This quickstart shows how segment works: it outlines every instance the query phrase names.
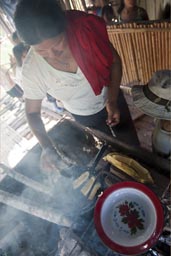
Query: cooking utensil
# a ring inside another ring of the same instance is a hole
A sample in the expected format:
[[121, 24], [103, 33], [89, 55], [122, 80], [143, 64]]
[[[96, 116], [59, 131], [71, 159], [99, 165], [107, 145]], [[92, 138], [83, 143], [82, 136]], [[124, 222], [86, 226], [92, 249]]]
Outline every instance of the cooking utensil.
[[116, 135], [114, 131], [110, 125], [108, 125], [109, 128], [113, 137], [116, 138]]
[[[98, 163], [102, 157], [107, 147], [107, 143], [103, 144], [92, 162], [85, 172], [84, 172], [73, 182], [73, 186], [75, 189], [80, 187], [81, 186], [85, 183], [86, 184], [82, 187], [81, 191], [83, 194], [83, 195], [87, 196], [91, 189], [94, 184], [96, 178], [95, 175], [96, 172], [95, 169]], [[97, 185], [96, 189], [98, 187]]]
[[127, 255], [136, 255], [141, 254], [149, 250], [157, 241], [162, 232], [163, 228], [164, 219], [163, 210], [161, 203], [157, 196], [146, 186], [137, 182], [120, 182], [113, 185], [104, 191], [103, 195], [99, 198], [96, 204], [94, 214], [94, 220], [96, 229], [99, 236], [106, 245], [110, 248], [116, 252]]

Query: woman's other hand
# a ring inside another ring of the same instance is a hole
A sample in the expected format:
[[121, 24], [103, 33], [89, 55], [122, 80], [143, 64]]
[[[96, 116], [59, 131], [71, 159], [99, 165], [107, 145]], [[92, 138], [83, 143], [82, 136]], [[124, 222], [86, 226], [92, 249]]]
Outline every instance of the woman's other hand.
[[57, 169], [57, 165], [58, 159], [57, 154], [54, 148], [46, 147], [48, 148], [44, 148], [42, 151], [40, 159], [40, 168], [44, 171], [50, 172], [52, 171], [56, 171]]
[[119, 124], [120, 120], [120, 112], [117, 106], [115, 105], [117, 104], [107, 102], [106, 107], [106, 109], [108, 113], [108, 119], [106, 120], [107, 124], [107, 125], [112, 126], [117, 126], [115, 125]]

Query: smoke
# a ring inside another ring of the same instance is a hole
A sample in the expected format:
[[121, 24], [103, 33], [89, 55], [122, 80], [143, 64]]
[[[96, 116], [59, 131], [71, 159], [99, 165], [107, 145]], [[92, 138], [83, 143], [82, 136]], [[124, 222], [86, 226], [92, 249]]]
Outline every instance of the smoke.
[[[1, 204], [0, 207], [0, 231], [1, 229], [0, 238], [0, 247], [1, 251], [9, 251], [13, 252], [13, 255], [17, 255], [16, 254], [20, 246], [21, 237], [24, 238], [24, 237], [27, 232], [26, 233], [26, 229], [24, 226], [23, 219], [23, 215], [15, 209]], [[1, 252], [0, 256], [2, 254]]]
[[[49, 187], [52, 194], [52, 196], [34, 190], [8, 177], [3, 180], [0, 185], [0, 189], [18, 196], [18, 200], [21, 206], [22, 204], [22, 200], [29, 200], [30, 203], [45, 211], [48, 209], [52, 209], [57, 215], [60, 211], [61, 216], [71, 220], [71, 227], [68, 227], [69, 231], [71, 229], [75, 232], [82, 233], [86, 227], [87, 223], [89, 222], [88, 218], [91, 216], [92, 221], [92, 210], [94, 206], [94, 202], [90, 201], [80, 192], [80, 188], [76, 189], [73, 189], [73, 185], [74, 177], [79, 176], [84, 170], [78, 167], [72, 167], [70, 171], [74, 174], [72, 178], [68, 178], [54, 174], [50, 177], [48, 174], [42, 173], [38, 165], [41, 152], [40, 146], [35, 146], [22, 160], [16, 167], [16, 171], [17, 171]], [[7, 256], [43, 256], [51, 255], [50, 252], [58, 248], [58, 243], [61, 239], [59, 234], [62, 227], [62, 222], [58, 225], [24, 212], [5, 205], [0, 204], [0, 228], [3, 227], [3, 235], [0, 234], [0, 241], [2, 242], [5, 236], [7, 241], [0, 244], [1, 251], [0, 255]], [[86, 143], [79, 139], [76, 132], [74, 136], [70, 136], [74, 142], [79, 141], [79, 147], [75, 146], [75, 150], [70, 150], [68, 156], [74, 155], [73, 159], [85, 165], [89, 162], [90, 156], [92, 160], [91, 152], [85, 153]], [[1, 253], [7, 253], [9, 254], [4, 255]], [[66, 147], [63, 151], [67, 151]], [[60, 138], [62, 137], [59, 133]]]
[[[0, 227], [3, 227], [3, 232], [1, 240], [0, 247], [3, 252], [7, 252], [9, 255], [20, 256], [23, 252], [29, 251], [29, 254], [24, 255], [47, 255], [47, 251], [49, 251], [57, 247], [57, 242], [59, 238], [59, 229], [58, 225], [56, 225], [42, 219], [23, 212], [8, 206], [2, 205], [0, 215]], [[49, 196], [43, 193], [35, 191], [32, 189], [27, 187], [20, 193], [18, 190], [17, 195], [18, 196], [21, 204], [22, 199], [26, 199], [34, 205], [38, 206], [40, 210], [40, 208], [45, 209], [49, 208], [54, 210], [55, 213], [60, 212], [62, 216], [71, 219], [73, 223], [78, 219], [81, 213], [80, 210], [92, 206], [92, 203], [87, 203], [87, 199], [77, 190], [73, 190], [73, 179], [61, 176], [56, 178], [56, 182], [50, 183], [46, 180], [45, 184], [51, 186], [51, 191], [53, 196]], [[79, 223], [80, 227], [84, 221], [80, 219]], [[9, 179], [7, 183], [9, 187]]]
[[51, 223], [35, 217], [14, 209], [11, 207], [0, 205], [1, 209], [4, 208], [0, 215], [1, 219], [0, 220], [0, 256], [44, 256], [46, 255], [57, 246], [57, 240], [59, 235], [58, 226]]

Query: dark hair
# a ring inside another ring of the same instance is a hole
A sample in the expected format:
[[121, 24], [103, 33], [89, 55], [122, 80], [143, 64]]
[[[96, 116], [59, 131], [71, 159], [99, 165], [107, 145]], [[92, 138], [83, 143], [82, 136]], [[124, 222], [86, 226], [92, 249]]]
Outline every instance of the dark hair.
[[[117, 14], [121, 14], [122, 11], [125, 6], [124, 0], [121, 0], [120, 3], [120, 5], [117, 12], [119, 13]], [[136, 2], [135, 3], [136, 5]]]
[[105, 15], [109, 23], [110, 22], [111, 22], [114, 17], [114, 13], [113, 9], [111, 5], [105, 5], [102, 9], [102, 17], [104, 17], [104, 15]]
[[23, 53], [28, 51], [29, 50], [29, 46], [27, 45], [22, 44], [24, 43], [21, 43], [17, 44], [17, 45], [13, 47], [13, 53], [17, 63], [18, 64], [16, 65], [21, 67], [22, 65], [22, 59]]
[[168, 2], [165, 6], [165, 7], [163, 11], [162, 18], [165, 20], [170, 20], [171, 18], [171, 6]]
[[125, 5], [124, 2], [124, 0], [121, 0], [120, 5], [117, 12], [119, 13], [117, 14], [121, 14], [122, 11]]
[[34, 45], [39, 43], [46, 39], [55, 37], [61, 33], [64, 32], [66, 23], [65, 14], [58, 4], [56, 0], [20, 0], [16, 6], [16, 10], [14, 16], [14, 21], [18, 34], [23, 40], [26, 44], [30, 45]]

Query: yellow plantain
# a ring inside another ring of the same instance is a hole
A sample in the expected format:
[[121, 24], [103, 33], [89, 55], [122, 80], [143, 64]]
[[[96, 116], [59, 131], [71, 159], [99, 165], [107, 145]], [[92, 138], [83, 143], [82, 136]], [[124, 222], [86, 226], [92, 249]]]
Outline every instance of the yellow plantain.
[[93, 200], [98, 190], [98, 188], [99, 190], [101, 186], [100, 182], [97, 182], [94, 186], [88, 198], [89, 200]]
[[89, 172], [87, 171], [83, 173], [75, 180], [74, 180], [73, 184], [73, 188], [76, 189], [82, 185], [88, 178], [89, 176]]
[[120, 161], [121, 161], [128, 164], [131, 167], [135, 170], [136, 170], [136, 173], [140, 176], [143, 181], [144, 178], [144, 182], [154, 183], [154, 182], [148, 170], [141, 165], [135, 160], [126, 156], [118, 155], [117, 156], [116, 154], [117, 160], [119, 156]]
[[107, 161], [133, 178], [137, 181], [141, 182], [142, 183], [154, 183], [154, 182], [148, 170], [138, 163], [138, 162], [133, 159], [129, 157], [125, 156], [115, 153], [111, 153], [109, 154], [103, 158], [106, 162]]
[[93, 175], [82, 188], [81, 191], [84, 196], [87, 196], [93, 185], [95, 181], [95, 177]]

